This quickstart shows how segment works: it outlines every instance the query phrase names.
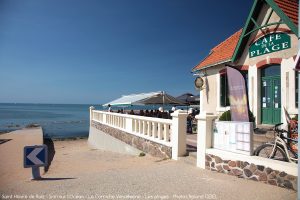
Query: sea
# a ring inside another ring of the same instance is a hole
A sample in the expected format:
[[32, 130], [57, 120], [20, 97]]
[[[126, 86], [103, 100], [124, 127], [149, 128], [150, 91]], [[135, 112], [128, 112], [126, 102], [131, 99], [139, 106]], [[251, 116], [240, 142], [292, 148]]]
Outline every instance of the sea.
[[[8, 103], [0, 103], [0, 132], [7, 132], [16, 130], [24, 128], [31, 124], [37, 124], [42, 127], [45, 138], [56, 138], [60, 139], [65, 138], [88, 137], [89, 129], [89, 110], [90, 104], [42, 104]], [[115, 112], [119, 109], [131, 110], [152, 109], [158, 109], [159, 105], [154, 106], [146, 106], [116, 107], [112, 107]], [[108, 109], [99, 105], [93, 105], [97, 110], [101, 110]], [[165, 109], [172, 109], [168, 105]]]
[[37, 124], [41, 126], [44, 133], [44, 137], [55, 138], [85, 137], [89, 136], [88, 135], [89, 127], [89, 109], [90, 105], [64, 104], [39, 104], [7, 103], [0, 103], [0, 131], [3, 132], [11, 131], [23, 128], [31, 124]]

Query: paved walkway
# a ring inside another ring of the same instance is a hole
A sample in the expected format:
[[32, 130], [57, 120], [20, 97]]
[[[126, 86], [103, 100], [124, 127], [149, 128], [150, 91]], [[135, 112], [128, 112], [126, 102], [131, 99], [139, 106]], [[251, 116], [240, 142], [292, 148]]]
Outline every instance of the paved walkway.
[[189, 152], [196, 152], [197, 150], [197, 134], [187, 134], [186, 138], [187, 150]]
[[[54, 141], [55, 152], [54, 158], [48, 172], [43, 175], [44, 180], [40, 181], [29, 181], [30, 174], [22, 171], [15, 171], [14, 179], [3, 179], [1, 173], [1, 178], [0, 195], [4, 195], [3, 197], [10, 195], [30, 195], [40, 199], [151, 199], [213, 199], [248, 200], [258, 199], [269, 200], [296, 199], [296, 192], [294, 191], [252, 181], [241, 179], [231, 176], [197, 168], [189, 163], [186, 157], [178, 161], [168, 160], [160, 160], [151, 156], [139, 157], [120, 154], [98, 150], [94, 150], [89, 148], [86, 140], [78, 140], [74, 141]], [[3, 143], [0, 147], [3, 148], [9, 143]]]

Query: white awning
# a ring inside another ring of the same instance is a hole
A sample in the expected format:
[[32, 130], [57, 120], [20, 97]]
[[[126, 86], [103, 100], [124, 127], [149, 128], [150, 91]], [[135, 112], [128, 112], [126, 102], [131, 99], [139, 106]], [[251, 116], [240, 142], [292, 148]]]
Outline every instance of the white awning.
[[137, 94], [125, 95], [120, 98], [117, 99], [107, 103], [102, 106], [108, 106], [109, 104], [112, 106], [121, 106], [140, 105], [144, 105], [155, 104], [160, 105], [158, 104], [164, 105], [162, 104], [169, 105], [167, 104], [178, 105], [185, 105], [185, 103], [168, 94], [167, 94], [164, 92], [161, 91], [157, 92], [143, 93]]

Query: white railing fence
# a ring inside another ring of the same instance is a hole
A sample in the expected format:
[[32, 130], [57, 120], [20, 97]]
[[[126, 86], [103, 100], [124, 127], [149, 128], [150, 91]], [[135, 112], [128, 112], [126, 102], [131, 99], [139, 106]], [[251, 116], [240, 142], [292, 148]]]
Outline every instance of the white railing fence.
[[159, 118], [147, 117], [125, 114], [115, 113], [97, 110], [94, 110], [94, 107], [90, 107], [90, 126], [93, 121], [118, 129], [130, 134], [152, 141], [156, 143], [164, 145], [172, 148], [172, 159], [177, 160], [179, 156], [183, 156], [186, 152], [186, 123], [187, 113], [181, 111], [177, 111], [172, 114], [172, 119], [163, 119]]
[[195, 116], [198, 121], [198, 125], [197, 150], [197, 166], [201, 168], [205, 169], [205, 163], [206, 149], [214, 148], [229, 152], [232, 152], [245, 155], [252, 155], [253, 149], [253, 126], [252, 122], [232, 122], [234, 121], [226, 122], [216, 121], [218, 116], [210, 114], [204, 112], [199, 115]]

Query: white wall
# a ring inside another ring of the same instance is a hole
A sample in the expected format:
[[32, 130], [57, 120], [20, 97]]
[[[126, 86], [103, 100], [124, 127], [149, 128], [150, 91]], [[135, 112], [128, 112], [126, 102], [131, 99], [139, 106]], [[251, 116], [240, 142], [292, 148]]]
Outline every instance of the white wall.
[[127, 154], [136, 156], [139, 155], [142, 151], [139, 150], [105, 133], [100, 130], [90, 126], [89, 136], [88, 141], [89, 146], [95, 149], [102, 149], [100, 150], [110, 151], [123, 154]]

